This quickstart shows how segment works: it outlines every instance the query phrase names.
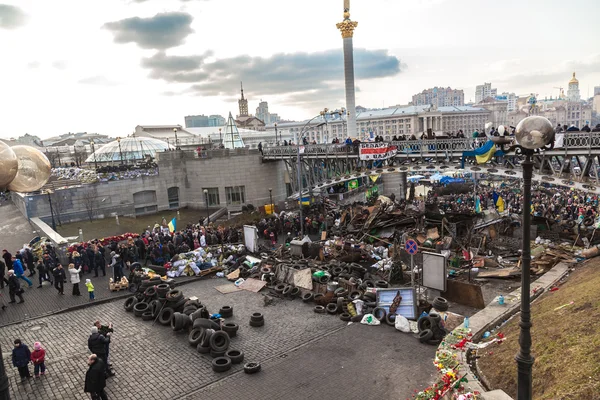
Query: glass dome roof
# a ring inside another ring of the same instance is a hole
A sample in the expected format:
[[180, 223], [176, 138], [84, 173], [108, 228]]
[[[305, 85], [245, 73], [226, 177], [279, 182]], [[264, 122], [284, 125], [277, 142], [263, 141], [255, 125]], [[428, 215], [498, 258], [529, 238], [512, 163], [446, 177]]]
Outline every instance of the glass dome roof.
[[143, 160], [147, 154], [155, 158], [155, 152], [163, 151], [169, 149], [174, 149], [175, 147], [159, 139], [144, 137], [136, 137], [130, 136], [119, 140], [115, 140], [99, 148], [86, 159], [86, 162], [114, 162], [126, 161]]

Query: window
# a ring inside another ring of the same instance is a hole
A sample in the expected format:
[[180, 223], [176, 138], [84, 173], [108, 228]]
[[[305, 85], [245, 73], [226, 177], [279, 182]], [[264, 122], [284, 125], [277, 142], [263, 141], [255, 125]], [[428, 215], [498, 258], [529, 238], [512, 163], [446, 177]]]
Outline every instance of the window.
[[203, 188], [203, 193], [206, 189], [208, 193], [206, 195], [208, 199], [208, 206], [218, 206], [220, 203], [219, 192], [218, 188]]
[[245, 186], [236, 186], [232, 187], [226, 187], [225, 189], [227, 201], [227, 205], [240, 205], [245, 203]]
[[168, 196], [169, 208], [173, 209], [174, 208], [178, 208], [179, 206], [179, 188], [177, 187], [172, 187], [168, 188]]

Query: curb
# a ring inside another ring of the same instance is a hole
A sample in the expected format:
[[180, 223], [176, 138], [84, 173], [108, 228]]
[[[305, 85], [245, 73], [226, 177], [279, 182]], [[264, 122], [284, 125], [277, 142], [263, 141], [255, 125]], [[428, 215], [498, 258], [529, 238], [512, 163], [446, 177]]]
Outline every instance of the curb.
[[[81, 309], [86, 308], [119, 300], [132, 296], [133, 294], [126, 289], [122, 294], [116, 295], [113, 297], [106, 298], [96, 301], [88, 303], [80, 304], [74, 306], [52, 311], [47, 313], [41, 314], [24, 320], [11, 322], [0, 326], [0, 328], [3, 328], [33, 321], [38, 319], [73, 311], [76, 311]], [[176, 287], [195, 282], [202, 280], [207, 277], [201, 276], [195, 276], [197, 277], [192, 277], [188, 280], [184, 282], [175, 282], [174, 287]]]
[[[519, 312], [520, 306], [520, 288], [505, 296], [505, 305], [501, 306], [494, 300], [476, 314], [469, 318], [470, 322], [470, 328], [473, 342], [479, 341], [484, 332], [496, 326], [503, 321]], [[486, 389], [489, 385], [484, 378], [478, 378], [474, 373], [468, 361], [470, 350], [464, 353], [459, 350], [454, 350], [458, 357], [458, 369], [465, 374], [468, 381], [468, 390], [472, 392], [479, 392], [482, 399], [496, 399], [499, 393], [503, 393], [504, 398], [511, 398], [502, 391], [493, 390], [494, 393], [486, 397]], [[547, 272], [532, 284], [530, 294], [532, 302], [536, 299], [549, 288], [554, 285], [566, 275], [569, 271], [569, 265], [561, 262]], [[456, 328], [449, 335], [456, 333], [460, 335], [460, 329], [464, 330], [464, 323]], [[444, 350], [441, 343], [437, 351]], [[476, 372], [480, 376], [479, 370], [475, 367]], [[443, 398], [452, 398], [447, 396]]]

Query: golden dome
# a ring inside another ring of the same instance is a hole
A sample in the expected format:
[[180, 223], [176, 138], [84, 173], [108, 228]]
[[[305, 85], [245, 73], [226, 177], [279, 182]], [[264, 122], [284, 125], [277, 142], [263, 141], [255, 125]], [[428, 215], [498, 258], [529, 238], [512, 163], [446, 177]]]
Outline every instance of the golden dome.
[[575, 72], [573, 72], [573, 74], [572, 78], [569, 82], [569, 84], [577, 84], [579, 83], [577, 79], [575, 77]]

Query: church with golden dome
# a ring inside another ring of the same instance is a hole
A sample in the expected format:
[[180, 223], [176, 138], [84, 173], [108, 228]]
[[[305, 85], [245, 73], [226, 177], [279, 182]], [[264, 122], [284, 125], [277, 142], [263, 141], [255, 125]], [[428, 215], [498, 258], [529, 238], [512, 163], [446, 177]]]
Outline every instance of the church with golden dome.
[[576, 73], [574, 72], [573, 71], [572, 78], [569, 82], [568, 85], [567, 97], [568, 101], [580, 101], [581, 99], [579, 87], [579, 82], [576, 78]]

